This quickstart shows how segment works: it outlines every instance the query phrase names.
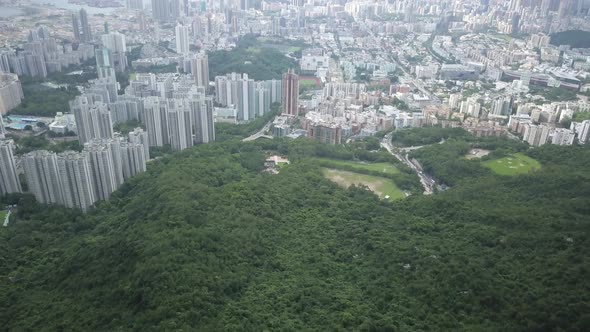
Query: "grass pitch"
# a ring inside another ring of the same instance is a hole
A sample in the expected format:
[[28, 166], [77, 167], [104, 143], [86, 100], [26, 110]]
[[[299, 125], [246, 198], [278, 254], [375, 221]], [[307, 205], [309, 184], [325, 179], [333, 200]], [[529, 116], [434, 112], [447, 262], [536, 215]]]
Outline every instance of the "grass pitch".
[[386, 196], [390, 196], [386, 200], [397, 200], [405, 197], [404, 193], [399, 189], [391, 179], [345, 171], [327, 168], [323, 168], [323, 172], [324, 176], [333, 182], [343, 187], [347, 188], [353, 185], [363, 185], [367, 187], [382, 199], [386, 199]]
[[542, 168], [539, 162], [521, 153], [518, 153], [499, 159], [487, 161], [482, 164], [490, 169], [497, 174], [511, 176], [520, 174], [524, 174], [534, 170]]
[[316, 160], [334, 165], [334, 167], [341, 166], [345, 166], [352, 167], [357, 169], [361, 169], [379, 172], [386, 174], [392, 175], [397, 174], [400, 172], [395, 166], [389, 163], [368, 163], [349, 161], [332, 159], [324, 158], [316, 158]]

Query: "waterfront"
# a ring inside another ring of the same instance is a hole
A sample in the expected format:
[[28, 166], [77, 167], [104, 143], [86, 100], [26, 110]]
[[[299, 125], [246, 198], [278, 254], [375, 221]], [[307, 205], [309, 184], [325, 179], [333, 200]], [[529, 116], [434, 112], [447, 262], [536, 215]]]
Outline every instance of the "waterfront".
[[19, 8], [11, 7], [0, 6], [0, 18], [6, 18], [14, 16], [18, 16], [24, 14], [24, 11]]
[[61, 8], [74, 11], [81, 10], [79, 9], [83, 8], [90, 14], [109, 14], [120, 8], [102, 8], [92, 7], [85, 5], [81, 5], [68, 3], [68, 0], [29, 0], [29, 4], [30, 3], [38, 5], [49, 4], [53, 4], [57, 8]]

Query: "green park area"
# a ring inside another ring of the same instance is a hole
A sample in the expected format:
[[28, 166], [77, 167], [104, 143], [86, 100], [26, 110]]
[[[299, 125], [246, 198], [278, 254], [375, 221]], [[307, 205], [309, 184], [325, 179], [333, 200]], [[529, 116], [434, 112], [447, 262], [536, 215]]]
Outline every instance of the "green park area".
[[5, 210], [0, 210], [0, 224], [2, 224], [3, 223], [6, 216], [8, 212]]
[[492, 36], [498, 39], [508, 42], [510, 42], [513, 38], [512, 36], [504, 34], [493, 34]]
[[317, 88], [317, 83], [315, 79], [300, 79], [299, 82], [299, 87], [300, 93], [302, 93], [311, 90], [316, 90]]
[[22, 85], [24, 96], [25, 98], [21, 104], [10, 112], [13, 115], [25, 115], [34, 116], [53, 117], [58, 112], [69, 112], [69, 106], [68, 102], [81, 93], [74, 86], [66, 87], [52, 88], [37, 82], [29, 82]]
[[324, 166], [339, 168], [343, 167], [355, 169], [375, 172], [379, 172], [387, 175], [391, 175], [398, 174], [399, 170], [392, 164], [383, 162], [381, 163], [354, 162], [354, 161], [339, 160], [326, 158], [315, 158]]
[[281, 79], [283, 74], [290, 68], [296, 68], [297, 64], [295, 60], [286, 56], [276, 48], [267, 46], [266, 44], [262, 43], [254, 36], [249, 35], [244, 37], [237, 43], [237, 47], [228, 51], [224, 50], [220, 50], [209, 53], [210, 78], [214, 79], [216, 76], [234, 72], [248, 74], [249, 78], [256, 80], [260, 80]]
[[300, 52], [304, 48], [309, 46], [305, 42], [298, 40], [291, 40], [272, 38], [260, 37], [257, 39], [263, 48], [273, 48], [283, 53], [293, 53]]
[[533, 170], [539, 169], [541, 166], [539, 162], [521, 153], [515, 153], [515, 154], [499, 159], [487, 161], [482, 164], [487, 167], [497, 174], [510, 176], [515, 175], [527, 173]]
[[362, 185], [367, 187], [382, 199], [395, 200], [405, 197], [404, 193], [399, 189], [391, 179], [369, 175], [346, 171], [328, 168], [322, 168], [324, 176], [333, 182], [343, 187], [347, 188], [353, 185]]

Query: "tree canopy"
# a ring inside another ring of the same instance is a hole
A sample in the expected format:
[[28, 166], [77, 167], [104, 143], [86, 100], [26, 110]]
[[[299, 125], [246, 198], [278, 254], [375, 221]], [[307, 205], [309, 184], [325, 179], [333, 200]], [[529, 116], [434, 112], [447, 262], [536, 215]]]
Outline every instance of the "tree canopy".
[[289, 69], [297, 67], [296, 61], [286, 56], [275, 48], [265, 46], [257, 41], [256, 37], [252, 36], [244, 36], [238, 43], [237, 47], [229, 51], [217, 51], [209, 53], [210, 80], [214, 80], [216, 76], [223, 75], [234, 72], [239, 73], [247, 73], [249, 78], [256, 80], [260, 80], [281, 79], [283, 74]]
[[573, 48], [586, 48], [590, 47], [590, 32], [581, 30], [569, 30], [555, 33], [551, 35], [551, 44], [558, 46], [565, 45], [569, 45]]
[[[287, 140], [274, 139], [246, 143], [234, 140], [198, 146], [150, 163], [147, 172], [131, 179], [88, 215], [60, 208], [39, 206], [30, 195], [11, 195], [3, 198], [5, 204], [19, 203], [13, 224], [0, 230], [0, 319], [5, 330], [55, 330], [88, 331], [96, 330], [309, 331], [590, 331], [588, 269], [590, 194], [590, 174], [581, 166], [590, 163], [590, 148], [545, 146], [526, 152], [543, 164], [538, 172], [508, 178], [466, 167], [453, 188], [432, 196], [413, 196], [390, 204], [363, 188], [342, 189], [325, 178], [312, 158], [324, 155], [348, 157], [347, 147], [330, 147], [307, 139]], [[440, 149], [440, 161], [449, 160], [444, 169], [456, 167], [453, 163], [466, 148], [480, 143], [451, 140], [429, 148]], [[286, 155], [292, 162], [275, 175], [260, 172], [267, 153]], [[432, 160], [427, 149], [421, 161]]]

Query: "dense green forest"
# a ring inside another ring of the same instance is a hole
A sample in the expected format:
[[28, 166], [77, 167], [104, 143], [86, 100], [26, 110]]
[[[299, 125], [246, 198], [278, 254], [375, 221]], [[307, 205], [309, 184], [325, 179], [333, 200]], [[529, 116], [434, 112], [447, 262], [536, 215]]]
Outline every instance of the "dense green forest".
[[[521, 152], [528, 149], [527, 145], [519, 141], [493, 137], [483, 138], [477, 138], [470, 135], [463, 136], [459, 135], [453, 137], [457, 132], [447, 129], [442, 131], [445, 137], [451, 137], [442, 144], [430, 145], [414, 151], [410, 153], [411, 157], [417, 159], [421, 164], [425, 172], [434, 176], [444, 184], [453, 186], [465, 180], [468, 182], [483, 176], [489, 175], [490, 171], [481, 165], [482, 161], [504, 157], [512, 153]], [[490, 154], [480, 159], [469, 160], [465, 157], [472, 148], [477, 148], [491, 150]]]
[[283, 74], [290, 68], [297, 68], [296, 61], [286, 56], [275, 48], [264, 46], [264, 44], [258, 42], [255, 36], [244, 36], [237, 44], [236, 48], [229, 51], [216, 51], [209, 54], [210, 78], [212, 81], [217, 76], [234, 72], [239, 73], [247, 73], [250, 79], [258, 80], [281, 79]]
[[156, 74], [171, 73], [175, 73], [178, 71], [177, 66], [178, 68], [178, 64], [174, 63], [167, 65], [156, 65], [144, 67], [145, 66], [140, 66], [134, 67], [133, 71], [140, 73], [152, 73]]
[[[543, 168], [530, 174], [511, 177], [497, 176], [475, 163], [456, 179], [455, 187], [433, 196], [415, 195], [394, 203], [383, 202], [364, 188], [343, 189], [324, 178], [313, 158], [357, 159], [358, 149], [323, 145], [310, 140], [264, 140], [246, 143], [231, 138], [224, 142], [203, 145], [151, 162], [147, 172], [128, 181], [108, 202], [104, 202], [86, 216], [70, 209], [39, 207], [30, 195], [4, 197], [4, 203], [19, 203], [18, 212], [10, 226], [0, 230], [0, 318], [4, 330], [124, 331], [128, 330], [167, 331], [586, 331], [590, 330], [589, 255], [590, 173], [579, 165], [590, 164], [590, 148], [546, 146], [525, 152], [540, 162]], [[453, 139], [419, 150], [422, 163], [432, 160], [437, 149], [450, 160], [458, 160], [467, 147], [498, 148], [498, 155], [520, 149], [520, 145], [500, 140], [472, 140]], [[266, 154], [275, 152], [288, 157], [292, 162], [276, 175], [261, 173]], [[435, 173], [448, 174], [457, 165], [446, 162]], [[362, 158], [385, 158], [381, 153], [365, 151]]]
[[533, 94], [537, 94], [543, 96], [546, 100], [554, 102], [555, 101], [574, 101], [579, 99], [577, 96], [577, 92], [561, 88], [547, 88], [531, 87], [530, 92]]
[[145, 129], [145, 125], [138, 120], [129, 120], [131, 121], [120, 123], [118, 123], [113, 126], [113, 130], [122, 134], [125, 135], [132, 131], [136, 128], [140, 128]]
[[[50, 73], [46, 78], [35, 78], [24, 76], [20, 78], [24, 95], [24, 99], [21, 105], [11, 111], [10, 114], [35, 116], [52, 117], [58, 112], [69, 112], [69, 107], [68, 102], [76, 97], [80, 93], [76, 86], [87, 84], [89, 80], [96, 79], [97, 75], [94, 58], [80, 65], [68, 67], [67, 71]], [[43, 83], [51, 83], [59, 85], [65, 85], [58, 88], [53, 88], [43, 85]], [[82, 74], [69, 74], [78, 70]]]
[[69, 112], [69, 101], [73, 100], [80, 92], [76, 87], [70, 86], [66, 88], [62, 87], [56, 89], [45, 86], [38, 83], [32, 83], [28, 84], [23, 84], [23, 89], [24, 99], [21, 104], [9, 113], [13, 115], [23, 115], [49, 117], [53, 117], [58, 112]]
[[63, 152], [69, 150], [80, 151], [84, 148], [80, 145], [78, 140], [57, 141], [55, 142], [50, 141], [42, 136], [31, 136], [19, 137], [14, 135], [7, 136], [15, 142], [16, 146], [15, 154], [20, 155], [25, 154], [37, 150], [45, 150], [52, 151], [58, 153]]
[[403, 129], [394, 131], [392, 135], [392, 144], [400, 146], [418, 146], [440, 142], [445, 139], [465, 137], [470, 136], [468, 132], [461, 128], [424, 127], [423, 128]]
[[586, 120], [590, 120], [590, 112], [577, 112], [579, 113], [575, 113], [573, 119], [575, 121], [581, 121], [579, 122]]
[[590, 48], [590, 32], [581, 30], [567, 30], [569, 31], [558, 32], [551, 35], [551, 44], [558, 46], [563, 45], [569, 45], [573, 48]]

